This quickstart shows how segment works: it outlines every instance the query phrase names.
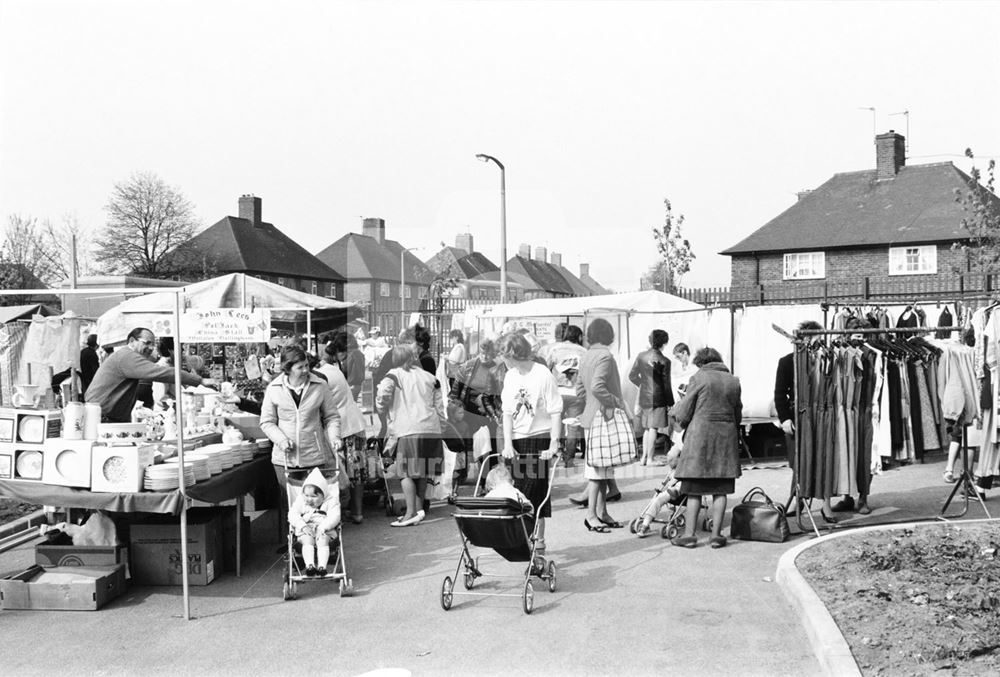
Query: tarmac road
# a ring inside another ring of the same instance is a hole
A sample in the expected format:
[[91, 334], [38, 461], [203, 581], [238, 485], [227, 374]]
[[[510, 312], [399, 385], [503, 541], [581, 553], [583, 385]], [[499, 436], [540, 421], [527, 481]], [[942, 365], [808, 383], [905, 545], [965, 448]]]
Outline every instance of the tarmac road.
[[[391, 529], [380, 508], [369, 508], [364, 525], [345, 525], [348, 570], [357, 589], [354, 598], [339, 598], [335, 585], [321, 582], [299, 586], [299, 600], [284, 602], [281, 596], [282, 566], [273, 513], [256, 513], [253, 526], [254, 554], [240, 579], [229, 573], [206, 587], [192, 587], [192, 622], [183, 621], [180, 588], [135, 587], [99, 612], [2, 611], [0, 619], [4, 648], [0, 664], [3, 675], [285, 675], [289, 674], [510, 675], [652, 675], [678, 671], [688, 675], [818, 675], [822, 671], [798, 619], [773, 580], [779, 557], [806, 536], [798, 535], [786, 544], [734, 542], [720, 551], [707, 548], [705, 533], [694, 551], [673, 547], [656, 535], [640, 541], [625, 529], [606, 534], [587, 533], [582, 523], [584, 513], [565, 499], [582, 482], [580, 465], [557, 478], [554, 514], [548, 526], [549, 557], [558, 564], [557, 592], [550, 593], [543, 582], [535, 580], [535, 611], [529, 616], [522, 613], [519, 580], [478, 582], [476, 589], [499, 591], [508, 583], [516, 597], [457, 597], [447, 613], [440, 606], [441, 579], [454, 574], [460, 551], [459, 534], [447, 505], [436, 506], [421, 526]], [[941, 462], [893, 470], [875, 479], [874, 514], [851, 522], [933, 516], [952, 486], [940, 484]], [[622, 522], [638, 515], [661, 479], [661, 468], [635, 466], [618, 471], [625, 498], [610, 510]], [[729, 507], [751, 488], [760, 485], [776, 500], [785, 499], [791, 471], [780, 466], [745, 469]], [[506, 562], [490, 551], [479, 550], [482, 569], [521, 576], [523, 566]], [[0, 556], [0, 571], [12, 571], [34, 562], [30, 545]], [[969, 517], [983, 516], [977, 507]]]

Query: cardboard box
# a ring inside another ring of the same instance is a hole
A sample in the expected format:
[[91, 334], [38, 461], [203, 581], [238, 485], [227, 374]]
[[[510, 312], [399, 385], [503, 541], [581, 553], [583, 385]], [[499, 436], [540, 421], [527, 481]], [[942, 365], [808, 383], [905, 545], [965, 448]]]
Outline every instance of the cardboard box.
[[0, 409], [0, 443], [13, 443], [15, 440], [15, 433], [16, 413], [10, 409]]
[[41, 483], [43, 474], [45, 449], [43, 444], [14, 443], [13, 448], [13, 479], [28, 482]]
[[12, 411], [16, 418], [13, 430], [14, 441], [32, 444], [42, 444], [47, 439], [60, 436], [62, 427], [62, 411], [58, 409], [16, 409]]
[[0, 443], [0, 479], [12, 479], [13, 475], [14, 461], [14, 450], [11, 444]]
[[136, 584], [153, 585], [181, 585], [185, 570], [190, 585], [209, 585], [214, 579], [221, 566], [221, 527], [217, 513], [192, 510], [188, 512], [188, 560], [185, 566], [182, 562], [179, 519], [175, 518], [151, 518], [148, 522], [132, 524], [130, 530], [131, 571], [133, 580]]
[[59, 610], [97, 610], [124, 592], [126, 585], [124, 564], [109, 567], [60, 567], [45, 569], [36, 565], [22, 572], [0, 580], [0, 608], [8, 609]]
[[127, 545], [118, 544], [113, 546], [77, 546], [72, 544], [72, 538], [67, 534], [59, 530], [48, 533], [46, 539], [35, 546], [35, 563], [44, 567], [67, 567], [74, 566], [81, 567], [125, 565], [128, 563], [128, 549]]
[[266, 438], [260, 426], [260, 415], [245, 413], [237, 413], [235, 414], [226, 414], [224, 418], [227, 425], [231, 425], [236, 428], [243, 434], [245, 439], [257, 439]]

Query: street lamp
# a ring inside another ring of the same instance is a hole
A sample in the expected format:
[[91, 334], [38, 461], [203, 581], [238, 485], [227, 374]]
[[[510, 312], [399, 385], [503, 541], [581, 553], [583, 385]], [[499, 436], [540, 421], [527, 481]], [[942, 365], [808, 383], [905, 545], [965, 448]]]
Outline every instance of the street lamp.
[[483, 162], [493, 162], [499, 167], [500, 171], [501, 210], [500, 239], [500, 303], [506, 303], [507, 299], [507, 260], [506, 237], [506, 218], [505, 195], [505, 169], [503, 164], [496, 158], [492, 156], [484, 154], [477, 154], [476, 158]]
[[400, 290], [399, 290], [401, 306], [400, 311], [400, 332], [402, 332], [406, 325], [405, 318], [405, 253], [411, 251], [419, 250], [423, 247], [415, 247], [411, 248], [402, 248], [400, 254], [400, 271], [401, 275], [400, 280]]

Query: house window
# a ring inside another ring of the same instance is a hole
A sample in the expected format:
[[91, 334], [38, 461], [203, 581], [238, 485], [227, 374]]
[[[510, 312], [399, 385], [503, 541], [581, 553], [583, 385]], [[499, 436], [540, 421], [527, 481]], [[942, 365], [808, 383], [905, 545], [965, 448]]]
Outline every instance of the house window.
[[895, 247], [889, 248], [889, 275], [934, 274], [938, 271], [936, 258], [937, 250], [936, 245], [925, 245], [921, 246]]
[[820, 279], [825, 278], [825, 257], [823, 252], [801, 252], [784, 254], [784, 272], [783, 279], [789, 280], [804, 279]]
[[410, 299], [411, 297], [411, 287], [409, 286], [405, 286], [404, 289], [404, 294], [406, 299]]
[[319, 295], [319, 283], [315, 281], [314, 280], [311, 284], [311, 293], [314, 295]]
[[278, 277], [277, 280], [277, 284], [283, 286], [285, 285], [285, 278], [283, 277]]
[[390, 284], [386, 282], [382, 282], [380, 285], [380, 297], [390, 297]]
[[426, 299], [428, 295], [428, 290], [424, 287], [420, 287], [418, 291], [418, 298], [421, 299]]

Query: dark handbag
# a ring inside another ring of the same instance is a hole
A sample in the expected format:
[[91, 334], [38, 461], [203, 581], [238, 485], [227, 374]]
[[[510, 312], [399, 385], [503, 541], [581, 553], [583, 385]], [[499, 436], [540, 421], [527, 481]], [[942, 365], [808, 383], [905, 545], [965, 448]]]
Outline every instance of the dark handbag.
[[[778, 543], [786, 541], [791, 534], [783, 506], [775, 504], [760, 487], [755, 487], [746, 494], [741, 503], [733, 507], [730, 530], [730, 537], [734, 539]], [[752, 500], [758, 493], [761, 500]]]

